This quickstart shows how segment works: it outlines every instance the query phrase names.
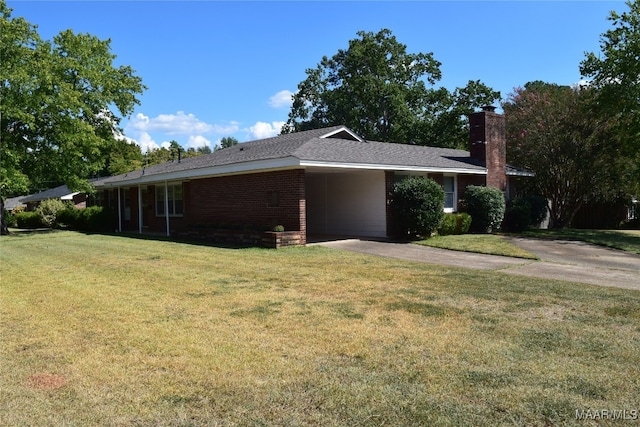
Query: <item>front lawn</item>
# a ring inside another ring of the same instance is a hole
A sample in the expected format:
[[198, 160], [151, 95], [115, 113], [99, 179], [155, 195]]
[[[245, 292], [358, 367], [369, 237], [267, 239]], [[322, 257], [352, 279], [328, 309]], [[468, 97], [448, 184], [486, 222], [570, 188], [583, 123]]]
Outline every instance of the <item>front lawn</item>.
[[69, 231], [1, 237], [0, 242], [0, 425], [208, 426], [223, 425], [371, 426], [620, 425], [617, 420], [576, 420], [576, 411], [638, 410], [640, 391], [640, 292], [405, 262], [312, 246], [279, 250], [219, 248], [117, 236], [86, 235]]
[[530, 259], [538, 259], [535, 255], [511, 243], [499, 235], [491, 234], [464, 234], [458, 235], [434, 236], [424, 240], [415, 242], [421, 245], [451, 250], [488, 254]]

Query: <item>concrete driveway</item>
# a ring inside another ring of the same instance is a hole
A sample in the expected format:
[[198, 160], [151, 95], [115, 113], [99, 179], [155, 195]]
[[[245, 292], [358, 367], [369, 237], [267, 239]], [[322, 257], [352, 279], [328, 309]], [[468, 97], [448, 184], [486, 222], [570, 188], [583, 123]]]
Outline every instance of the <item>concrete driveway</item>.
[[508, 238], [512, 243], [538, 256], [541, 260], [535, 261], [508, 257], [453, 251], [412, 244], [350, 239], [323, 242], [318, 244], [329, 247], [374, 255], [427, 263], [502, 272], [501, 273], [559, 280], [603, 286], [640, 290], [640, 256], [580, 242], [518, 238]]

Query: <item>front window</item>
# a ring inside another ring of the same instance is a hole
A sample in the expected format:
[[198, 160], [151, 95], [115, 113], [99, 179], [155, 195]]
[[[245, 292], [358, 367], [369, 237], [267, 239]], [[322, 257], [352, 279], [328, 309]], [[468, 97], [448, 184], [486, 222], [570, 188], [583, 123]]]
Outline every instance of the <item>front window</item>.
[[[171, 184], [167, 186], [168, 199], [168, 212], [169, 216], [183, 216], [183, 193], [181, 184]], [[165, 203], [165, 186], [156, 186], [156, 216], [165, 216], [165, 207], [167, 203]]]
[[443, 176], [443, 187], [445, 195], [445, 200], [444, 207], [446, 212], [454, 212], [456, 209], [456, 201], [455, 176]]
[[111, 208], [115, 208], [115, 194], [114, 190], [109, 190], [108, 193], [108, 197], [107, 206]]

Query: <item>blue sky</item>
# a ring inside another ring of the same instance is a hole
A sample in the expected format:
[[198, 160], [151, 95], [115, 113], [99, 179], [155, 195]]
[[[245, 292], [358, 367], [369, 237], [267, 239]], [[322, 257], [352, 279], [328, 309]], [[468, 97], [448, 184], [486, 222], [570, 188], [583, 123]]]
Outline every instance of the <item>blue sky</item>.
[[351, 1], [280, 1], [10, 1], [14, 17], [21, 16], [37, 26], [41, 37], [47, 39], [66, 29], [110, 39], [117, 63], [132, 66], [148, 87], [133, 115], [122, 123], [126, 136], [146, 148], [176, 140], [185, 147], [214, 146], [225, 136], [233, 136], [241, 142], [276, 135], [288, 116], [290, 96], [305, 77], [305, 70], [316, 66], [324, 55], [331, 56], [345, 48], [360, 30], [376, 32], [387, 27], [411, 53], [432, 52], [441, 63], [442, 79], [438, 84], [452, 90], [478, 79], [501, 93], [504, 99], [515, 88], [533, 80], [572, 85], [580, 80], [579, 64], [587, 51], [598, 52], [600, 35], [612, 26], [607, 19], [610, 10], [623, 11], [628, 9], [623, 1]]

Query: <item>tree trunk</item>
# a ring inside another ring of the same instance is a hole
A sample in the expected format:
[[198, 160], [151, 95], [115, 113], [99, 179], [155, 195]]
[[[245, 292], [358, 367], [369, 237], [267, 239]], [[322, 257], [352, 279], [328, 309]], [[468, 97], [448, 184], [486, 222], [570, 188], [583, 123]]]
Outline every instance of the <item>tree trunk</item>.
[[4, 198], [0, 197], [0, 235], [8, 235], [9, 233], [8, 226], [7, 228], [5, 217], [4, 202]]
[[578, 201], [572, 210], [567, 221], [567, 225], [570, 227], [573, 227], [573, 222], [575, 218], [575, 217], [581, 208], [583, 204], [584, 203], [582, 197], [579, 203]]

